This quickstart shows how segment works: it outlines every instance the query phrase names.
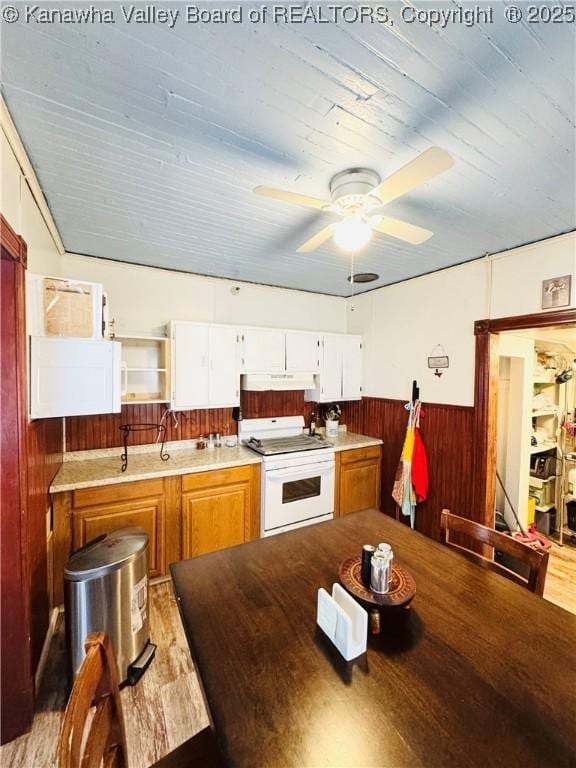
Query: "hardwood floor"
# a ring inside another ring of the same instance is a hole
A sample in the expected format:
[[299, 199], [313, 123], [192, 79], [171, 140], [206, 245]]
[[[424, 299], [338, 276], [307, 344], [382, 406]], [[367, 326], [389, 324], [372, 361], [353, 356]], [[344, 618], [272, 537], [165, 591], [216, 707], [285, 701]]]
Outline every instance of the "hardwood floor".
[[[124, 688], [121, 693], [126, 725], [130, 768], [146, 768], [208, 725], [208, 718], [180, 620], [170, 581], [150, 587], [151, 640], [157, 644], [156, 657], [137, 686]], [[65, 674], [65, 640], [62, 618], [53, 641], [39, 694], [32, 730], [27, 734], [0, 748], [0, 763], [3, 768], [56, 768], [55, 757], [60, 724], [67, 697]]]
[[571, 612], [576, 614], [576, 544], [568, 543], [561, 547], [553, 543], [550, 553], [549, 562], [544, 593], [544, 598]]

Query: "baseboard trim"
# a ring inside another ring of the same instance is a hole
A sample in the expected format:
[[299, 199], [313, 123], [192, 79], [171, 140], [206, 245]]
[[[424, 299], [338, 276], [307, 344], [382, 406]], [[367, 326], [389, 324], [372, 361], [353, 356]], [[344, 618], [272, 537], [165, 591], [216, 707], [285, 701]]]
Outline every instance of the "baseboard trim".
[[42, 678], [46, 665], [50, 648], [51, 642], [54, 636], [59, 615], [63, 611], [63, 607], [56, 607], [51, 610], [48, 629], [44, 641], [39, 661], [37, 667], [34, 680], [35, 686], [35, 693], [38, 694]]

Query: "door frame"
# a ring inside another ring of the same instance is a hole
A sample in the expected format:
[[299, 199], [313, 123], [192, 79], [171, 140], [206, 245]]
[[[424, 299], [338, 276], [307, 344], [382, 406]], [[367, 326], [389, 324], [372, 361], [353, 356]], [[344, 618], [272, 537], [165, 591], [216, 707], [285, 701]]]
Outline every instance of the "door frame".
[[[24, 239], [17, 234], [0, 213], [0, 242], [1, 260], [11, 266], [9, 289], [14, 289], [13, 319], [3, 315], [2, 325], [9, 331], [12, 322], [14, 333], [7, 355], [15, 364], [12, 372], [15, 398], [2, 398], [2, 445], [3, 463], [7, 459], [12, 468], [11, 474], [19, 486], [11, 485], [3, 473], [6, 484], [3, 490], [10, 494], [2, 499], [2, 562], [1, 569], [2, 653], [1, 716], [0, 743], [6, 743], [27, 730], [32, 720], [34, 704], [34, 686], [31, 651], [31, 620], [28, 524], [28, 470], [27, 383], [24, 282], [27, 263], [27, 247]], [[17, 592], [7, 588], [7, 581], [21, 586]]]
[[476, 341], [474, 431], [474, 463], [475, 471], [473, 480], [472, 501], [475, 519], [487, 526], [493, 527], [496, 489], [497, 414], [498, 400], [499, 352], [499, 336], [500, 332], [547, 327], [561, 327], [576, 323], [576, 309], [568, 308], [539, 313], [476, 321], [474, 326]]

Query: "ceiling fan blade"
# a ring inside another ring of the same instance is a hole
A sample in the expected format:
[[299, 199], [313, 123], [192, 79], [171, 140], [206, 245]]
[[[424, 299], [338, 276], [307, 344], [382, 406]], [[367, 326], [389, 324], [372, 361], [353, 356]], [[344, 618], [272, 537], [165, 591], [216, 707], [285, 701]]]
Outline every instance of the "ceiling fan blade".
[[337, 225], [335, 224], [331, 224], [321, 230], [297, 249], [297, 253], [307, 253], [313, 251], [329, 239], [333, 235]]
[[376, 196], [383, 203], [387, 203], [403, 195], [449, 169], [454, 165], [454, 160], [448, 153], [438, 147], [431, 147], [385, 180], [370, 192], [370, 196]]
[[262, 186], [257, 186], [253, 191], [257, 194], [266, 197], [277, 199], [287, 203], [313, 208], [321, 210], [332, 208], [331, 202], [308, 196], [302, 195], [288, 191]]
[[373, 230], [396, 238], [414, 245], [418, 245], [423, 243], [433, 236], [433, 232], [424, 228], [396, 219], [389, 217], [383, 217], [376, 223], [371, 223]]

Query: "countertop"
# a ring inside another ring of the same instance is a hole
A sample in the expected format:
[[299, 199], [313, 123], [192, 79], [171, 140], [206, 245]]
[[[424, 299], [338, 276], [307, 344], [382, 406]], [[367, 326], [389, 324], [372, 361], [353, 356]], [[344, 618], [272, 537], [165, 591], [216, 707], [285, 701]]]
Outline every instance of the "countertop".
[[[250, 449], [240, 446], [198, 450], [194, 446], [194, 441], [183, 441], [167, 444], [166, 449], [171, 457], [166, 461], [162, 461], [159, 456], [160, 445], [132, 446], [128, 451], [128, 469], [122, 474], [120, 456], [122, 448], [87, 451], [65, 454], [64, 463], [51, 484], [50, 491], [54, 493], [79, 489], [168, 476], [180, 475], [245, 465], [261, 463], [261, 456]], [[356, 449], [382, 444], [381, 440], [353, 433], [342, 431], [337, 436], [328, 438], [334, 445], [335, 451]]]

